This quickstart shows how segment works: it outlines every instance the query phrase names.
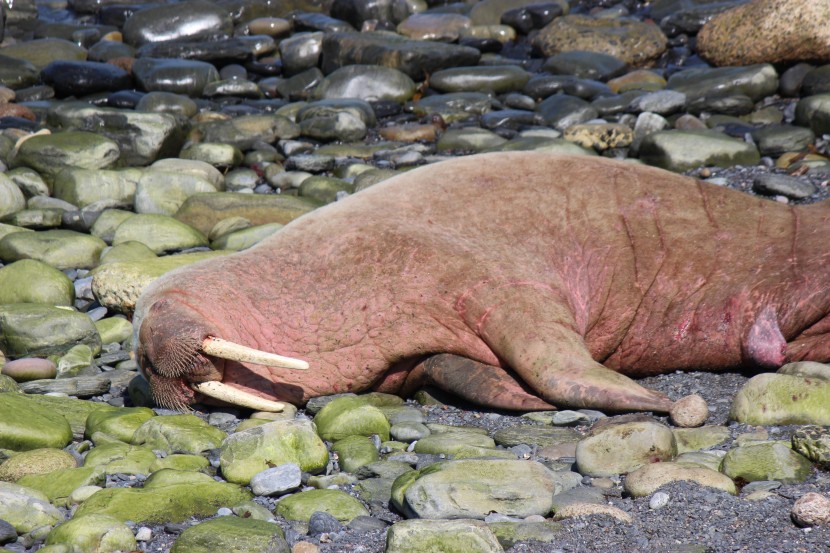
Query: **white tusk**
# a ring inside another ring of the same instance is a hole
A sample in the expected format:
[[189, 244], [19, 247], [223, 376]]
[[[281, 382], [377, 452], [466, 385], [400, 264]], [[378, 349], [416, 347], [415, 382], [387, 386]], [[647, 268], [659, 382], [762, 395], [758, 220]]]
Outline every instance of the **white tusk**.
[[196, 391], [204, 395], [236, 406], [248, 408], [259, 411], [274, 412], [279, 412], [283, 411], [285, 407], [285, 403], [268, 400], [232, 387], [218, 381], [208, 381], [200, 383], [191, 383], [191, 387]]
[[225, 359], [251, 363], [268, 366], [302, 370], [309, 369], [309, 364], [305, 361], [262, 351], [214, 337], [207, 337], [202, 344], [202, 351], [207, 354], [217, 357]]

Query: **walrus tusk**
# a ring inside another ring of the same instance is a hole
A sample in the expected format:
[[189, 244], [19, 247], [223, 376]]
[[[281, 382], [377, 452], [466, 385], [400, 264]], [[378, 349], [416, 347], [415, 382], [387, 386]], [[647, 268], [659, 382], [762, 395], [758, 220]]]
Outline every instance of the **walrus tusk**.
[[284, 410], [285, 404], [281, 402], [277, 402], [265, 399], [232, 387], [218, 381], [207, 381], [200, 383], [191, 383], [191, 387], [196, 391], [204, 395], [236, 406], [248, 408], [259, 411], [276, 412], [280, 412]]
[[258, 350], [215, 337], [207, 337], [202, 344], [202, 351], [207, 354], [225, 359], [251, 363], [268, 366], [302, 370], [309, 369], [309, 364], [305, 361]]

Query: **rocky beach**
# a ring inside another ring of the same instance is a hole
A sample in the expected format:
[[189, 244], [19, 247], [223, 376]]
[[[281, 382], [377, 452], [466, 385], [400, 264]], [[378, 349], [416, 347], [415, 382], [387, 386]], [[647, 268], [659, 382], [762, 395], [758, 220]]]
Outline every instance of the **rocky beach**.
[[804, 0], [489, 0], [458, 2], [427, 0], [184, 0], [176, 2], [101, 0], [0, 0], [0, 548], [18, 553], [263, 551], [279, 553], [540, 552], [830, 552], [830, 364], [793, 362], [772, 373], [679, 371], [638, 380], [675, 400], [697, 393], [706, 403], [700, 424], [682, 428], [673, 417], [580, 409], [524, 413], [484, 409], [428, 388], [408, 399], [377, 392], [320, 397], [278, 413], [200, 405], [185, 413], [156, 407], [136, 361], [132, 316], [141, 293], [164, 272], [246, 250], [300, 217], [417, 167], [475, 153], [532, 150], [590, 158], [600, 156], [654, 166], [785, 205], [813, 204], [830, 198], [830, 5]]

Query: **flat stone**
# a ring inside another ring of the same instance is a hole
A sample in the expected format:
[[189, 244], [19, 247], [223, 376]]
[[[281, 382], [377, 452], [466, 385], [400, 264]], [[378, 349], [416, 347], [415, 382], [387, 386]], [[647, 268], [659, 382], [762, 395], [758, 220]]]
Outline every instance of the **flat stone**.
[[6, 217], [24, 209], [26, 206], [26, 200], [21, 190], [9, 177], [4, 174], [0, 174], [0, 219]]
[[92, 321], [86, 314], [41, 304], [9, 304], [0, 306], [0, 350], [10, 357], [43, 356], [53, 354], [62, 354], [77, 344], [85, 344], [95, 352], [100, 351], [101, 344], [99, 335]]
[[754, 145], [745, 142], [714, 131], [690, 131], [668, 130], [652, 133], [643, 138], [639, 152], [641, 160], [651, 165], [678, 172], [686, 171], [704, 166], [731, 167], [737, 165], [755, 166], [760, 160], [760, 154]]
[[212, 64], [202, 61], [192, 60], [150, 58], [140, 58], [133, 63], [132, 68], [133, 76], [140, 88], [148, 92], [158, 91], [175, 93], [194, 97], [198, 97], [202, 95], [207, 85], [220, 80], [218, 71]]
[[26, 166], [35, 170], [48, 180], [52, 180], [63, 168], [72, 167], [91, 169], [106, 169], [112, 167], [120, 157], [120, 151], [117, 143], [97, 133], [77, 131], [67, 131], [51, 134], [33, 136], [22, 143], [12, 163], [14, 167]]
[[767, 96], [774, 94], [778, 87], [778, 75], [773, 66], [768, 64], [757, 64], [744, 67], [726, 67], [718, 68], [698, 67], [686, 69], [672, 74], [667, 83], [668, 88], [685, 94], [691, 100], [712, 95], [712, 91], [716, 90], [718, 96], [744, 95], [756, 102]]
[[0, 368], [0, 372], [5, 375], [12, 378], [17, 382], [26, 382], [34, 380], [55, 378], [57, 374], [57, 367], [53, 361], [49, 359], [35, 358], [21, 358], [12, 361], [8, 361]]
[[164, 252], [208, 245], [207, 237], [196, 229], [170, 216], [161, 214], [139, 214], [126, 220], [117, 228], [113, 237], [113, 245], [134, 241], [142, 243], [158, 254]]
[[270, 223], [285, 224], [317, 207], [318, 203], [312, 200], [286, 195], [255, 195], [239, 193], [206, 193], [191, 195], [176, 213], [176, 219], [193, 227], [205, 234], [209, 233], [212, 227], [221, 220], [230, 217], [243, 217], [255, 225]]
[[644, 497], [650, 495], [662, 486], [675, 481], [692, 481], [704, 486], [722, 490], [733, 495], [737, 493], [734, 482], [727, 476], [714, 470], [690, 463], [661, 462], [646, 465], [628, 475], [625, 480], [624, 486], [626, 491], [634, 497]]
[[46, 537], [46, 546], [61, 544], [71, 546], [83, 551], [128, 551], [137, 549], [137, 543], [132, 531], [122, 522], [112, 517], [104, 515], [88, 515], [84, 517], [75, 517], [52, 530]]
[[357, 98], [367, 101], [391, 101], [402, 103], [412, 98], [415, 91], [415, 83], [406, 73], [394, 68], [381, 66], [363, 65], [349, 65], [335, 70], [324, 78], [318, 87], [314, 91], [315, 97], [321, 99], [346, 98]]
[[785, 483], [803, 482], [811, 474], [812, 464], [808, 459], [792, 450], [788, 444], [780, 442], [764, 442], [742, 446], [731, 449], [724, 458], [722, 468], [723, 473], [734, 479], [741, 479], [748, 482], [760, 480], [775, 480]]
[[629, 421], [622, 419], [593, 429], [589, 435], [577, 443], [576, 456], [577, 466], [581, 474], [593, 476], [608, 476], [631, 472], [642, 466], [650, 463], [668, 461], [676, 455], [676, 444], [674, 436], [668, 427], [653, 420], [639, 420]]
[[137, 11], [123, 23], [124, 42], [133, 46], [139, 46], [148, 43], [176, 40], [177, 41], [214, 39], [223, 35], [227, 36], [231, 34], [233, 25], [230, 14], [215, 3], [199, 0], [190, 0], [176, 6], [162, 5]]
[[70, 279], [61, 271], [41, 261], [33, 259], [22, 259], [0, 268], [0, 304], [23, 303], [40, 303], [52, 305], [73, 306], [75, 299], [75, 289]]
[[297, 490], [302, 484], [302, 472], [298, 464], [292, 463], [285, 463], [278, 466], [264, 470], [256, 474], [251, 480], [250, 485], [254, 494], [260, 496], [277, 496]]
[[52, 526], [64, 520], [64, 515], [57, 508], [50, 504], [47, 497], [42, 493], [27, 487], [7, 482], [0, 482], [0, 519], [10, 524], [21, 535], [43, 526]]
[[[72, 431], [67, 420], [58, 413], [39, 405], [22, 394], [8, 392], [0, 395], [0, 447], [14, 451], [23, 451], [47, 448], [62, 448], [70, 442], [73, 436]], [[0, 518], [7, 520], [3, 515]]]
[[386, 553], [404, 553], [412, 551], [422, 551], [437, 550], [448, 553], [502, 553], [503, 549], [496, 537], [484, 522], [476, 520], [416, 520], [399, 521], [388, 529]]
[[271, 553], [289, 553], [290, 548], [284, 537], [284, 532], [277, 524], [251, 518], [245, 518], [233, 516], [223, 516], [197, 524], [188, 528], [178, 536], [170, 551], [174, 553], [211, 553], [217, 551], [267, 551]]
[[455, 67], [437, 71], [430, 76], [430, 86], [442, 92], [484, 92], [491, 91], [497, 94], [520, 90], [524, 87], [530, 78], [530, 73], [515, 65], [495, 66]]
[[340, 490], [326, 489], [322, 490], [310, 490], [291, 495], [280, 501], [277, 505], [276, 512], [287, 520], [307, 522], [315, 512], [321, 511], [331, 515], [341, 522], [348, 522], [359, 516], [368, 516], [369, 512], [360, 501]]
[[218, 448], [227, 434], [221, 430], [208, 424], [194, 415], [184, 414], [150, 418], [135, 430], [131, 442], [137, 445], [143, 445], [152, 449], [170, 452], [197, 454], [207, 450]]

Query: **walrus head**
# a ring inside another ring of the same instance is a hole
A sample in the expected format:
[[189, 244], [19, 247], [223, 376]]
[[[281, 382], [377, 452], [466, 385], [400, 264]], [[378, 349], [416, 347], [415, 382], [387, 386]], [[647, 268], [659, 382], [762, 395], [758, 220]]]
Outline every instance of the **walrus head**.
[[145, 318], [141, 321], [138, 336], [137, 358], [140, 370], [148, 381], [153, 398], [158, 405], [172, 409], [183, 410], [197, 400], [197, 393], [238, 406], [263, 411], [283, 411], [284, 403], [268, 400], [222, 383], [226, 360], [276, 367], [303, 370], [310, 366], [305, 361], [258, 350], [226, 340], [202, 318], [198, 314], [171, 308], [172, 299], [160, 299], [151, 305]]

